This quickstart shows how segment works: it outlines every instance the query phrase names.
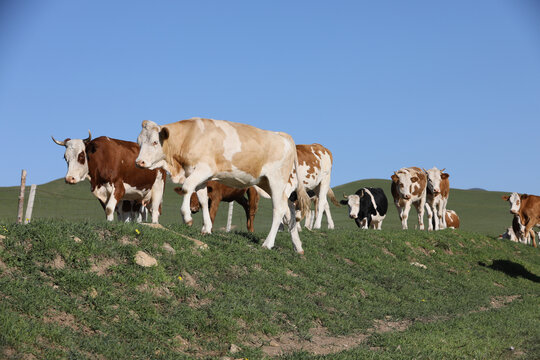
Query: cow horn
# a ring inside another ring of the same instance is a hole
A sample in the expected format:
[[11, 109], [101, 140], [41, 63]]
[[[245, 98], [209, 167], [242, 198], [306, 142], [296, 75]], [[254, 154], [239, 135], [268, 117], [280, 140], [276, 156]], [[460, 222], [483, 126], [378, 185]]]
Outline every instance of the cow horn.
[[52, 140], [58, 145], [62, 146], [66, 146], [65, 143], [65, 142], [58, 141], [52, 136], [51, 135]]
[[344, 199], [348, 199], [348, 196], [343, 193], [343, 195]]
[[441, 169], [443, 170], [439, 170], [442, 172], [446, 170], [446, 168]]
[[88, 130], [89, 137], [85, 139], [83, 139], [83, 143], [86, 144], [90, 141], [92, 137], [91, 134], [90, 130]]

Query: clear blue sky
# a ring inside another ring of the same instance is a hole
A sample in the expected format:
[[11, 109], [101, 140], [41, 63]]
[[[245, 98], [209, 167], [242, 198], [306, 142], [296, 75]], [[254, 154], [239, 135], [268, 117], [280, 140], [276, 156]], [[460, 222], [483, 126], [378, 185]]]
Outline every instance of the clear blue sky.
[[540, 6], [536, 0], [372, 1], [203, 1], [5, 0], [0, 3], [0, 151], [3, 161], [0, 186], [13, 186], [19, 183], [21, 169], [28, 169], [28, 183], [41, 184], [66, 175], [63, 149], [50, 140], [52, 134], [58, 139], [85, 137], [89, 128], [95, 137], [102, 135], [135, 141], [144, 118], [163, 124], [195, 116], [235, 121], [291, 134], [298, 144], [319, 142], [334, 152], [333, 186], [364, 178], [389, 178], [393, 171], [405, 166], [447, 168], [452, 187], [540, 193]]

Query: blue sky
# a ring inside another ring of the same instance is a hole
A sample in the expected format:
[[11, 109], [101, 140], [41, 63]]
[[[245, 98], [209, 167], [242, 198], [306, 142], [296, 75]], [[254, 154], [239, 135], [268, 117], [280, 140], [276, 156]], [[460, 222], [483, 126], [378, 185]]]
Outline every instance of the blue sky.
[[540, 194], [539, 140], [540, 132], [540, 7], [535, 0], [415, 1], [201, 1], [7, 0], [0, 3], [0, 148], [3, 164], [0, 186], [18, 185], [21, 169], [28, 170], [28, 183], [40, 184], [65, 176], [66, 170], [62, 149], [50, 140], [52, 134], [58, 139], [85, 137], [89, 128], [94, 137], [102, 135], [135, 141], [144, 118], [163, 124], [197, 116], [247, 123], [265, 129], [288, 132], [300, 144], [318, 142], [329, 148], [334, 154], [333, 186], [364, 178], [389, 178], [393, 171], [406, 166], [447, 168], [452, 187], [524, 192]]

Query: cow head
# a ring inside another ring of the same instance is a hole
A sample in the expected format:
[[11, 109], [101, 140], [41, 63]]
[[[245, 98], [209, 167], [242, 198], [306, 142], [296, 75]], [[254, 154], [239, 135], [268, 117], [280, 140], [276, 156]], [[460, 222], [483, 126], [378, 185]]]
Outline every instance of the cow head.
[[89, 130], [89, 137], [85, 139], [70, 139], [68, 138], [63, 141], [58, 141], [51, 136], [53, 141], [57, 144], [66, 147], [64, 158], [68, 166], [68, 170], [65, 179], [66, 183], [75, 184], [85, 179], [89, 172], [86, 151], [86, 145], [91, 141], [91, 134]]
[[358, 216], [360, 208], [360, 199], [362, 195], [363, 197], [363, 191], [362, 191], [360, 196], [355, 194], [353, 195], [343, 195], [345, 200], [342, 200], [339, 202], [343, 205], [348, 205], [349, 213], [349, 217], [352, 219], [356, 219]]
[[136, 160], [136, 166], [143, 168], [148, 168], [152, 170], [163, 166], [165, 162], [165, 154], [163, 150], [163, 143], [169, 136], [169, 132], [166, 127], [162, 127], [153, 122], [145, 119], [142, 123], [142, 129], [137, 139], [137, 141], [140, 147], [139, 154]]
[[[199, 201], [196, 193], [192, 193], [190, 200], [190, 210], [192, 214], [194, 214], [200, 211], [200, 203]], [[175, 186], [174, 191], [181, 196], [183, 196], [186, 194], [182, 187], [176, 187]], [[210, 188], [208, 188], [208, 191], [210, 191]], [[209, 206], [210, 204], [210, 198], [209, 200]]]
[[521, 196], [517, 193], [515, 192], [508, 196], [507, 195], [503, 196], [502, 195], [502, 199], [509, 202], [511, 206], [510, 211], [513, 214], [518, 214], [520, 209], [521, 203]]
[[433, 169], [427, 170], [423, 169], [426, 175], [427, 179], [427, 189], [435, 195], [438, 195], [441, 191], [441, 181], [448, 178], [449, 174], [443, 172], [445, 169], [440, 170], [435, 167], [431, 168]]
[[401, 197], [407, 200], [412, 198], [413, 187], [414, 183], [419, 181], [418, 177], [412, 176], [409, 172], [405, 171], [399, 171], [392, 174], [391, 178], [397, 189]]

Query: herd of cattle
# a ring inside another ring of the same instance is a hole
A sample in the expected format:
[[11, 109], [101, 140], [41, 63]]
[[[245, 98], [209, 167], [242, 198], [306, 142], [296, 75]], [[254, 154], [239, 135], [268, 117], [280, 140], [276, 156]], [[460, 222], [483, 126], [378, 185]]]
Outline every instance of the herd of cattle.
[[[52, 140], [57, 144], [66, 147], [64, 157], [68, 166], [65, 182], [75, 184], [89, 177], [92, 192], [104, 209], [108, 221], [113, 221], [115, 212], [122, 221], [142, 221], [149, 210], [153, 223], [158, 223], [167, 173], [175, 183], [182, 184], [174, 191], [183, 196], [181, 212], [185, 224], [192, 225], [192, 214], [202, 209], [203, 219], [202, 233], [210, 233], [220, 201], [237, 201], [245, 210], [248, 230], [254, 232], [254, 219], [260, 197], [270, 198], [272, 202], [272, 226], [262, 246], [271, 249], [280, 226], [287, 224], [295, 251], [303, 253], [299, 235], [301, 218], [306, 217], [305, 226], [310, 229], [321, 229], [322, 217], [326, 215], [329, 230], [335, 228], [327, 198], [337, 206], [347, 205], [349, 216], [361, 228], [381, 229], [388, 207], [388, 202], [383, 190], [379, 188], [362, 188], [338, 202], [330, 186], [333, 159], [330, 151], [320, 144], [296, 145], [288, 134], [259, 129], [249, 125], [220, 120], [194, 118], [161, 126], [145, 119], [136, 143], [104, 137], [80, 139]], [[407, 219], [412, 204], [417, 209], [419, 229], [424, 230], [424, 208], [428, 216], [428, 230], [459, 228], [459, 218], [454, 211], [446, 209], [450, 187], [447, 173], [434, 167], [429, 170], [411, 167], [399, 169], [392, 175], [391, 193], [401, 221], [403, 229], [407, 229]], [[505, 235], [516, 241], [528, 241], [531, 236], [536, 247], [532, 226], [540, 225], [540, 197], [514, 194], [504, 199], [512, 202], [511, 212], [515, 214], [513, 225]], [[315, 210], [310, 210], [312, 202]]]

